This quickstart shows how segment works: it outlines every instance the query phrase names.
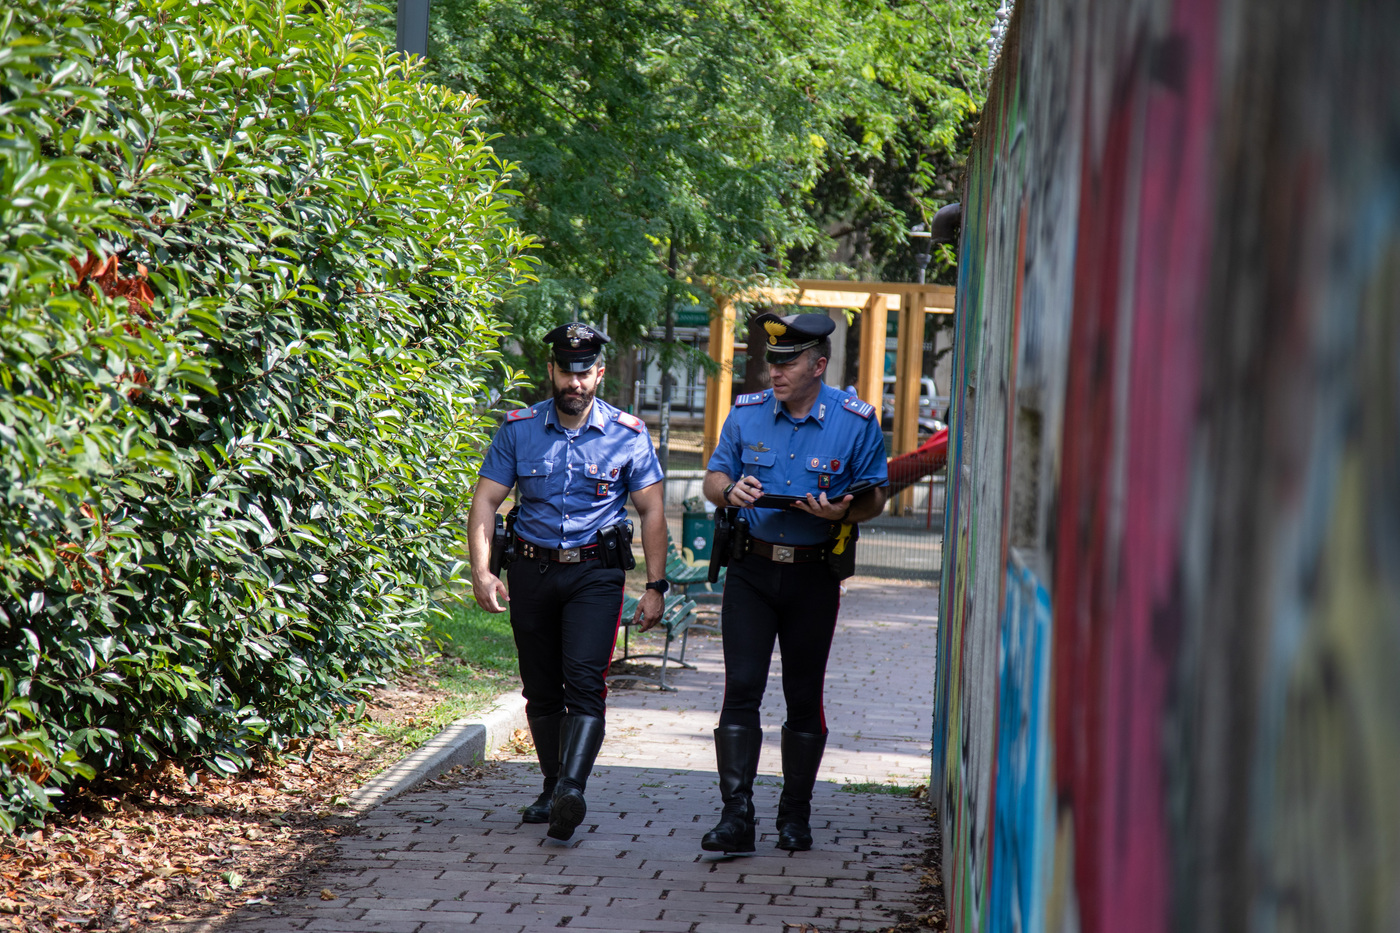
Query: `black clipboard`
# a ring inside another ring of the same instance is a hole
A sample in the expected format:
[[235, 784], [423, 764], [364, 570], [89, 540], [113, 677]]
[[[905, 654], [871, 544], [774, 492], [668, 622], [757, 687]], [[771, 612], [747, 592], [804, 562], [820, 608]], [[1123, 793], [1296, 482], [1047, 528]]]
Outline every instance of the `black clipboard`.
[[[806, 501], [806, 496], [790, 496], [770, 494], [764, 494], [757, 498], [751, 507], [781, 509], [789, 508], [799, 501]], [[828, 493], [829, 500], [833, 498], [842, 498], [847, 495], [857, 496], [882, 484], [867, 482], [852, 486], [833, 497]]]

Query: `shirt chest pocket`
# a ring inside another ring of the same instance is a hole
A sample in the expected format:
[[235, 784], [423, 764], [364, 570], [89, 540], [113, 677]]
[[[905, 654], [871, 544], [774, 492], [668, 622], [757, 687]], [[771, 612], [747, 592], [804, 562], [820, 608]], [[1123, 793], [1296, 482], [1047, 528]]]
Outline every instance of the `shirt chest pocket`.
[[805, 464], [813, 487], [820, 491], [831, 490], [834, 479], [840, 475], [845, 462], [844, 458], [839, 457], [815, 456], [808, 456]]
[[518, 460], [516, 467], [517, 483], [523, 498], [540, 499], [547, 497], [552, 489], [554, 477], [554, 462], [547, 459]]
[[746, 447], [742, 450], [741, 461], [745, 468], [745, 472], [756, 472], [761, 469], [773, 467], [776, 462], [776, 454], [773, 450], [756, 451]]

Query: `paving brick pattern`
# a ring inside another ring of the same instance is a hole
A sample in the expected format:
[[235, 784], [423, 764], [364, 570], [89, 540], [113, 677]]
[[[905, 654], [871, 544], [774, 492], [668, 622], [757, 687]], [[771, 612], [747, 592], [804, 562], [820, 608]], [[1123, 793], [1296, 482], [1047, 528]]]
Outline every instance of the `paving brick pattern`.
[[246, 911], [219, 924], [220, 933], [444, 933], [449, 930], [506, 933], [562, 929], [690, 933], [769, 930], [872, 931], [885, 929], [912, 907], [918, 876], [910, 867], [924, 850], [930, 826], [925, 805], [906, 796], [841, 791], [849, 783], [924, 784], [928, 779], [935, 636], [935, 590], [859, 578], [849, 581], [825, 690], [830, 738], [814, 800], [814, 850], [800, 854], [778, 850], [772, 821], [780, 788], [781, 661], [775, 658], [764, 708], [765, 739], [755, 797], [762, 834], [754, 857], [725, 858], [701, 851], [700, 836], [714, 824], [720, 807], [711, 738], [722, 696], [723, 676], [719, 637], [692, 637], [687, 658], [699, 667], [675, 677], [676, 694], [643, 687], [611, 691], [607, 739], [587, 790], [589, 815], [569, 843], [547, 840], [544, 826], [519, 823], [517, 809], [534, 799], [539, 778], [533, 760], [507, 759], [483, 781], [449, 789], [430, 786], [390, 801], [361, 818], [362, 833], [342, 840], [336, 865], [319, 883], [337, 895]]

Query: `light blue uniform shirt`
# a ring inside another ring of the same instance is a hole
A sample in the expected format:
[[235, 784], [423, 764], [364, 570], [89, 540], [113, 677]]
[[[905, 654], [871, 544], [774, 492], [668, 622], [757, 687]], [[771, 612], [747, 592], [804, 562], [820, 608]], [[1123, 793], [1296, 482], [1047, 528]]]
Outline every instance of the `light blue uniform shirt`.
[[639, 419], [595, 397], [589, 416], [577, 431], [569, 432], [561, 424], [552, 398], [509, 414], [493, 439], [479, 474], [505, 486], [518, 486], [520, 510], [515, 527], [516, 535], [534, 544], [557, 549], [578, 547], [595, 543], [598, 530], [626, 518], [625, 498], [632, 492], [659, 482], [664, 478], [645, 426]]
[[[707, 469], [724, 473], [736, 480], [743, 475], [752, 475], [762, 483], [764, 494], [791, 496], [827, 494], [829, 499], [839, 499], [850, 486], [868, 482], [883, 486], [888, 482], [887, 463], [881, 429], [873, 406], [841, 390], [824, 384], [807, 417], [795, 420], [769, 390], [738, 397], [726, 421]], [[795, 509], [744, 509], [752, 536], [771, 543], [812, 546], [829, 540], [832, 523]]]

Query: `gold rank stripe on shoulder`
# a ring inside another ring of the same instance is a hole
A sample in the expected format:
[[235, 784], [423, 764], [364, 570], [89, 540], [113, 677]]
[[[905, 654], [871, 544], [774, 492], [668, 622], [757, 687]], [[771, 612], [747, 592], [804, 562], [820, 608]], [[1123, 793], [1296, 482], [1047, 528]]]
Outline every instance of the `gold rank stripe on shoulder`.
[[507, 415], [507, 422], [513, 422], [529, 419], [535, 417], [536, 411], [532, 408], [524, 408], [509, 412]]
[[626, 412], [619, 411], [614, 419], [616, 422], [635, 431], [640, 433], [645, 427], [644, 423], [638, 418]]

